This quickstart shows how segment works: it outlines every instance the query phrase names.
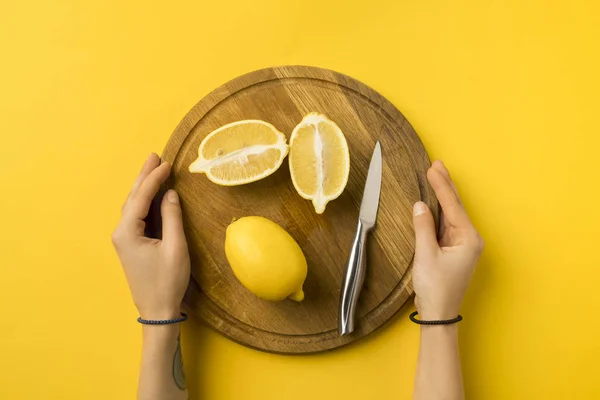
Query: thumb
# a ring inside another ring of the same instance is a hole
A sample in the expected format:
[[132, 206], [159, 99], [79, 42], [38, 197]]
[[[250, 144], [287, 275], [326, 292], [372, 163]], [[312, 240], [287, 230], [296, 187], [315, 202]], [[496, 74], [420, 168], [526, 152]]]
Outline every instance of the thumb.
[[162, 224], [162, 241], [169, 246], [179, 246], [186, 245], [185, 233], [183, 229], [182, 214], [181, 208], [178, 195], [174, 190], [169, 189], [163, 198], [161, 206]]
[[433, 216], [428, 206], [423, 201], [419, 201], [414, 204], [413, 211], [413, 220], [416, 238], [416, 252], [433, 250], [439, 248], [438, 244]]

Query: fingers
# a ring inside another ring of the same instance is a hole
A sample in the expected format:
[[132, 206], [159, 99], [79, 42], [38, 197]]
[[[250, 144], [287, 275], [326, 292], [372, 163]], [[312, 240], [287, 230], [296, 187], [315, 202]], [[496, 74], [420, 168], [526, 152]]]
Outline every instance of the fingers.
[[416, 238], [416, 252], [425, 251], [430, 251], [439, 249], [436, 232], [434, 219], [430, 210], [426, 204], [420, 201], [414, 204], [413, 213], [413, 220]]
[[165, 245], [177, 247], [187, 246], [182, 219], [182, 213], [178, 195], [175, 191], [171, 189], [164, 196], [161, 204], [162, 226], [162, 240]]
[[440, 211], [439, 214], [439, 221], [438, 238], [443, 238], [446, 231], [447, 226], [447, 222], [445, 217], [444, 216], [443, 211]]
[[[462, 203], [456, 187], [454, 183], [451, 178], [450, 173], [441, 160], [435, 160], [431, 167], [436, 169], [441, 172], [444, 176], [450, 183], [452, 188], [458, 199], [459, 203], [463, 204]], [[443, 212], [439, 212], [439, 226], [438, 237], [443, 238], [446, 229], [449, 224], [444, 216]]]
[[143, 220], [147, 215], [152, 201], [158, 192], [161, 184], [165, 182], [169, 175], [171, 167], [169, 163], [164, 163], [151, 171], [141, 183], [135, 193], [132, 195], [124, 212], [124, 217], [131, 219]]
[[458, 199], [459, 203], [463, 203], [462, 202], [458, 193], [458, 191], [452, 179], [448, 170], [445, 166], [441, 160], [437, 160], [433, 162], [432, 167], [433, 168], [437, 169], [447, 180], [450, 184], [455, 194]]
[[451, 181], [446, 177], [444, 173], [437, 168], [432, 166], [427, 172], [427, 178], [435, 193], [442, 208], [445, 220], [451, 225], [455, 227], [461, 227], [470, 225], [469, 219], [462, 205], [459, 200], [457, 193], [452, 186]]
[[155, 153], [151, 153], [143, 165], [141, 170], [134, 183], [130, 193], [128, 199], [137, 192], [138, 188], [148, 175], [156, 168], [160, 165], [160, 157]]

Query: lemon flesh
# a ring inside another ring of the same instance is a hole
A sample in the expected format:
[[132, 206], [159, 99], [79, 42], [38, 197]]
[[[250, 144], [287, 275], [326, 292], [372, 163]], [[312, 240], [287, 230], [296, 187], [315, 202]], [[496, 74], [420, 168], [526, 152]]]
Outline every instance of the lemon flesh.
[[189, 167], [189, 171], [195, 173], [204, 173], [212, 182], [225, 186], [241, 185], [262, 179], [274, 173], [281, 165], [288, 152], [288, 148], [285, 135], [276, 129], [273, 125], [261, 120], [244, 120], [231, 123], [221, 127], [207, 135], [200, 145], [198, 151], [198, 157]]
[[350, 160], [348, 146], [344, 135], [339, 127], [325, 116], [317, 113], [310, 113], [305, 116], [301, 122], [297, 125], [292, 133], [290, 141], [289, 164], [293, 184], [297, 192], [304, 198], [312, 201], [315, 211], [319, 214], [323, 213], [328, 202], [340, 196], [347, 184], [350, 167]]
[[235, 275], [242, 285], [259, 297], [266, 300], [279, 301], [289, 298], [296, 301], [301, 301], [305, 298], [302, 287], [307, 275], [307, 263], [301, 248], [287, 232], [273, 221], [262, 217], [254, 216], [248, 216], [240, 219], [230, 224], [226, 230], [225, 251], [227, 259]]

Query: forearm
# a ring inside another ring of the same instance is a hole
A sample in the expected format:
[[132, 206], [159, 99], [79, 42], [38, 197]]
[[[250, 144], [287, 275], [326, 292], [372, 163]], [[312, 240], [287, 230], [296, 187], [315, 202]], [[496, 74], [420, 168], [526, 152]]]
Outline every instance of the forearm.
[[179, 400], [187, 399], [187, 393], [183, 368], [179, 336], [179, 324], [157, 326], [143, 325], [143, 350], [139, 381], [138, 400]]
[[464, 400], [464, 395], [458, 343], [458, 325], [421, 326], [421, 336], [415, 381], [414, 400]]

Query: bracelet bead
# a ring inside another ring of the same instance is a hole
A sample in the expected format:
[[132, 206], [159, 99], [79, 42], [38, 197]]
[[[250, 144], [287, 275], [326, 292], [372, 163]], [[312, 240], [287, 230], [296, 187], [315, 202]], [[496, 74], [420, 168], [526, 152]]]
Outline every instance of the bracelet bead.
[[447, 325], [456, 323], [462, 321], [463, 317], [460, 315], [452, 319], [444, 320], [422, 321], [415, 318], [418, 314], [417, 310], [416, 312], [411, 313], [409, 317], [411, 321], [417, 324], [422, 325]]
[[141, 324], [146, 325], [164, 325], [178, 323], [182, 322], [187, 320], [188, 318], [187, 314], [183, 313], [181, 313], [181, 317], [172, 319], [164, 320], [145, 320], [140, 317], [136, 320]]

